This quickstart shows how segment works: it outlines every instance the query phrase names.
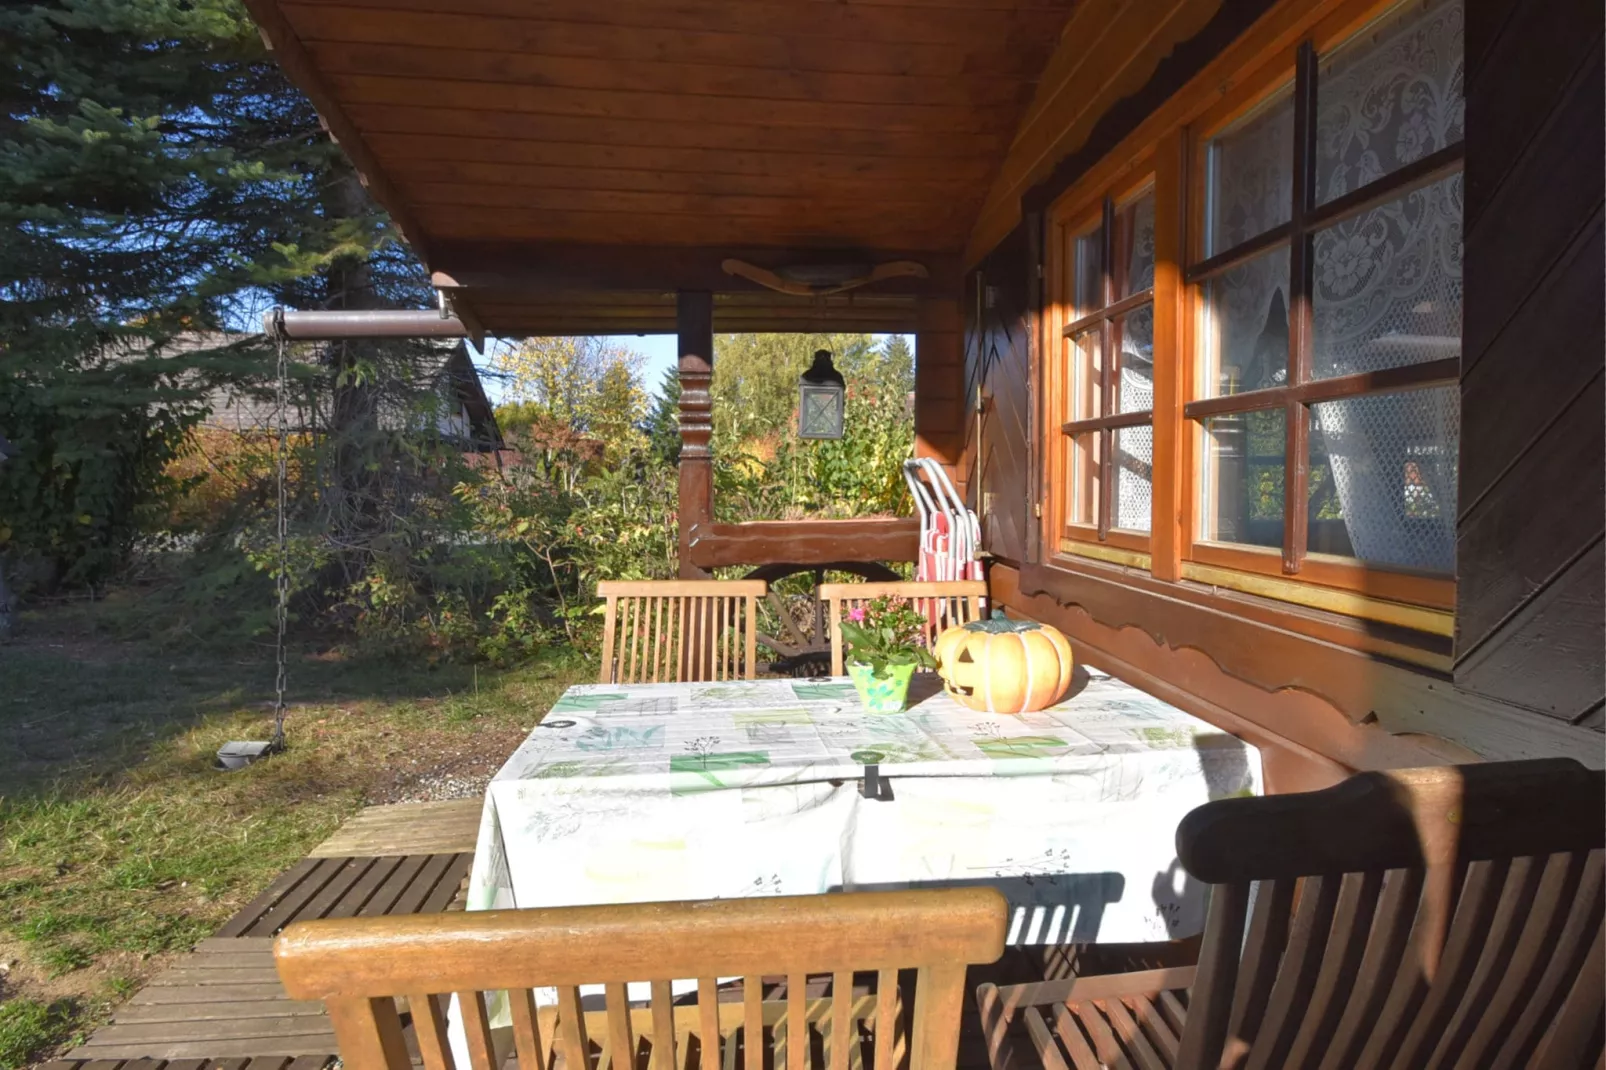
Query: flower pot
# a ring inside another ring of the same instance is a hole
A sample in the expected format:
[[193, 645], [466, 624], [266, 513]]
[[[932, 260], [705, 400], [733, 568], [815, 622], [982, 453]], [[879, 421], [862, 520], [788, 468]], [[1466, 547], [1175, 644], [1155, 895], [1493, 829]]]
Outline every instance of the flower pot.
[[847, 667], [849, 675], [855, 685], [865, 711], [873, 713], [893, 713], [904, 710], [911, 678], [915, 668], [914, 664], [890, 665], [878, 676], [868, 664], [850, 663]]

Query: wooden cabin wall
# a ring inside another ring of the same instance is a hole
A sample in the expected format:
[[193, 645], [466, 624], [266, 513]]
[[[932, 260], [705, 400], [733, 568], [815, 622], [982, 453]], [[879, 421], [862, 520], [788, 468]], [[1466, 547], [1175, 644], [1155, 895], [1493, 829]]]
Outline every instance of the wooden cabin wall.
[[[1510, 633], [1499, 649], [1518, 654], [1553, 631], [1559, 609], [1567, 608], [1571, 649], [1592, 651], [1582, 668], [1564, 669], [1567, 716], [1541, 716], [1512, 689], [1479, 682], [1498, 675], [1488, 657], [1470, 653], [1457, 664], [1449, 641], [1186, 583], [1164, 583], [1144, 570], [1089, 563], [1068, 568], [1051, 562], [1031, 512], [1042, 495], [1032, 339], [1041, 310], [1039, 213], [1179, 92], [1211, 92], [1200, 72], [1261, 18], [1276, 19], [1315, 0], [1227, 2], [1194, 38], [1180, 43], [1137, 91], [1108, 107], [1086, 138], [1021, 198], [1015, 228], [975, 261], [965, 300], [965, 390], [973, 397], [978, 384], [993, 396], [980, 431], [967, 419], [966, 447], [980, 454], [978, 510], [985, 518], [983, 546], [995, 556], [989, 575], [996, 604], [1064, 630], [1082, 659], [1250, 740], [1266, 755], [1268, 782], [1276, 791], [1316, 787], [1356, 770], [1460, 760], [1568, 755], [1601, 766], [1600, 737], [1578, 726], [1600, 722], [1602, 450], [1600, 11], [1598, 5], [1467, 2], [1469, 63], [1482, 50], [1513, 49], [1515, 68], [1471, 85], [1467, 158], [1468, 230], [1482, 221], [1475, 206], [1489, 148], [1518, 181], [1587, 162], [1589, 176], [1561, 180], [1569, 196], [1593, 188], [1567, 225], [1488, 224], [1485, 252], [1468, 233], [1468, 310], [1489, 286], [1506, 286], [1504, 324], [1522, 309], [1528, 346], [1467, 324], [1466, 445], [1479, 435], [1524, 442], [1548, 432], [1555, 456], [1531, 461], [1550, 473], [1570, 466], [1580, 481], [1548, 505], [1507, 512], [1463, 546], [1467, 566], [1496, 572], [1502, 546], [1531, 548], [1540, 582], [1488, 588], [1506, 599], [1503, 610], [1472, 579], [1468, 620]], [[1471, 277], [1521, 253], [1527, 279], [1553, 274], [1553, 288], [1509, 287], [1519, 272], [1508, 265], [1494, 282]], [[1462, 521], [1476, 520], [1478, 491], [1465, 483], [1481, 462], [1464, 453]], [[1523, 534], [1528, 516], [1550, 517], [1562, 548]], [[1495, 408], [1526, 421], [1528, 439], [1513, 440], [1492, 414]], [[1540, 364], [1538, 353], [1576, 349], [1570, 370]], [[1537, 99], [1560, 123], [1513, 111], [1513, 103]], [[1559, 150], [1567, 134], [1584, 139], [1571, 158]], [[1548, 197], [1541, 192], [1525, 205], [1543, 217]], [[1560, 62], [1552, 34], [1571, 35]], [[1587, 90], [1581, 64], [1597, 64]], [[1550, 386], [1535, 392], [1529, 383], [1543, 376]], [[1496, 360], [1478, 372], [1486, 348]], [[1552, 71], [1533, 82], [1536, 63]]]
[[1464, 329], [1455, 683], [1467, 691], [1523, 707], [1534, 715], [1602, 730], [1606, 680], [1606, 542], [1606, 481], [1603, 477], [1606, 346], [1606, 279], [1603, 275], [1603, 124], [1603, 7], [1597, 0], [1485, 0], [1467, 5], [1467, 126]]

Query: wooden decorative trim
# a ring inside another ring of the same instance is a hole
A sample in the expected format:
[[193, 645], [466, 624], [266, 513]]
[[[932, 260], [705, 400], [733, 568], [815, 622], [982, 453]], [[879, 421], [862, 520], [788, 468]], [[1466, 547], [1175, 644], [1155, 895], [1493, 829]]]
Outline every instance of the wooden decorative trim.
[[1454, 636], [1454, 614], [1376, 598], [1359, 593], [1252, 572], [1244, 572], [1186, 561], [1182, 567], [1183, 577], [1194, 581], [1369, 620], [1373, 620], [1445, 637]]
[[[1087, 594], [1090, 611], [1109, 624], [1141, 624], [1157, 636], [1179, 634], [1177, 620], [1155, 608], [1153, 619], [1145, 616], [1142, 606], [1177, 607], [1183, 615], [1200, 610], [1218, 614], [1220, 620], [1244, 622], [1347, 649], [1446, 675], [1451, 667], [1451, 639], [1188, 580], [1162, 581], [1145, 572], [1084, 557], [1061, 554], [1045, 565], [1026, 570], [1036, 588]], [[1287, 685], [1290, 677], [1302, 682], [1305, 667], [1270, 664], [1264, 677], [1248, 675], [1267, 687]]]
[[676, 314], [680, 392], [678, 407], [680, 446], [678, 466], [678, 571], [681, 579], [708, 579], [710, 573], [689, 554], [699, 526], [707, 523], [713, 515], [713, 487], [711, 442], [712, 428], [712, 400], [711, 389], [713, 354], [712, 295], [706, 291], [682, 291], [676, 296]]
[[[1308, 755], [1352, 769], [1390, 767], [1371, 763], [1389, 758], [1374, 747], [1408, 746], [1416, 757], [1399, 761], [1399, 766], [1464, 760], [1466, 749], [1489, 760], [1570, 756], [1595, 769], [1606, 764], [1598, 733], [1456, 689], [1444, 671], [1424, 672], [1401, 666], [1415, 648], [1381, 641], [1389, 627], [1266, 602], [1249, 595], [1201, 589], [1189, 583], [1165, 584], [1090, 561], [1071, 568], [1038, 566], [1016, 569], [997, 564], [989, 571], [992, 598], [1011, 612], [1056, 625], [1071, 639], [1076, 656], [1261, 746], [1253, 731], [1291, 740]], [[1263, 751], [1270, 777], [1274, 753]]]
[[1047, 590], [1054, 568], [1016, 569], [995, 565], [989, 578], [993, 600], [1013, 613], [1057, 626], [1070, 639], [1075, 656], [1242, 738], [1263, 750], [1291, 756], [1316, 774], [1324, 770], [1333, 783], [1354, 770], [1444, 764], [1450, 747], [1427, 740], [1398, 737], [1367, 723], [1380, 704], [1414, 705], [1411, 690], [1434, 679], [1381, 663], [1362, 652], [1321, 643], [1287, 631], [1157, 595], [1133, 591], [1122, 618], [1115, 618], [1099, 604], [1113, 585], [1090, 578]]
[[1146, 571], [1151, 568], [1151, 557], [1147, 553], [1104, 544], [1086, 542], [1073, 539], [1062, 539], [1059, 544], [1060, 552]]

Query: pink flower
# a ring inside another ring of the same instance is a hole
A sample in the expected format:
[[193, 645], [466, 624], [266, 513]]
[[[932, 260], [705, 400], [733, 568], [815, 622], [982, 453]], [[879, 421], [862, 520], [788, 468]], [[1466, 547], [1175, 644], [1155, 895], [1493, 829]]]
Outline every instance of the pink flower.
[[865, 608], [861, 606], [850, 608], [847, 615], [849, 620], [855, 623], [862, 623], [865, 618]]

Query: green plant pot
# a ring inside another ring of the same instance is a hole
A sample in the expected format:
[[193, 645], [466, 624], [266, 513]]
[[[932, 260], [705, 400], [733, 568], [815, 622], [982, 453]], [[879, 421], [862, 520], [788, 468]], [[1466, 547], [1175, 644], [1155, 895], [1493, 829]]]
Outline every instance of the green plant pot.
[[902, 711], [906, 705], [909, 686], [915, 666], [911, 664], [888, 666], [881, 675], [876, 675], [868, 664], [850, 663], [847, 667], [849, 675], [855, 685], [865, 711], [873, 713], [893, 713]]

